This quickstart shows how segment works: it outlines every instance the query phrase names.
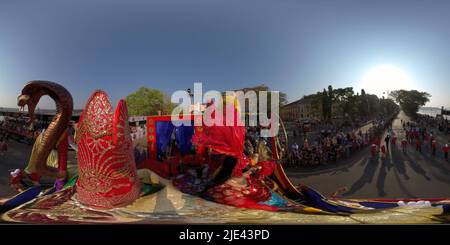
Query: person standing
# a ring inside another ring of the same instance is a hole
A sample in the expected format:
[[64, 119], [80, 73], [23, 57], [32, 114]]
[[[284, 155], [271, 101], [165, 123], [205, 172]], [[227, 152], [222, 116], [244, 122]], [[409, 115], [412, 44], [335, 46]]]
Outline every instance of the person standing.
[[376, 144], [372, 144], [371, 147], [371, 154], [372, 158], [375, 158], [377, 150], [377, 145]]
[[381, 158], [384, 160], [386, 157], [386, 149], [385, 145], [381, 145], [380, 149], [381, 151]]
[[417, 138], [416, 141], [416, 151], [421, 152], [421, 143], [420, 138]]
[[436, 154], [436, 146], [437, 148], [436, 140], [432, 140], [431, 144], [432, 154], [434, 157]]
[[448, 144], [449, 143], [445, 144], [446, 145], [442, 148], [443, 150], [445, 159], [448, 161], [448, 153], [450, 149], [450, 146]]
[[392, 135], [391, 144], [394, 146], [396, 146], [397, 137], [396, 134], [394, 134]]
[[0, 139], [0, 155], [4, 155], [4, 154], [7, 150], [7, 144], [3, 137], [1, 138]]
[[406, 154], [407, 141], [406, 138], [403, 138], [401, 142], [402, 148], [403, 153]]
[[435, 141], [435, 137], [434, 137], [433, 133], [430, 133], [429, 135], [430, 147], [433, 148], [432, 143], [433, 145], [433, 141]]
[[388, 135], [387, 133], [387, 135], [384, 140], [385, 142], [387, 152], [388, 150], [389, 152], [389, 148], [390, 138], [391, 138], [389, 133]]

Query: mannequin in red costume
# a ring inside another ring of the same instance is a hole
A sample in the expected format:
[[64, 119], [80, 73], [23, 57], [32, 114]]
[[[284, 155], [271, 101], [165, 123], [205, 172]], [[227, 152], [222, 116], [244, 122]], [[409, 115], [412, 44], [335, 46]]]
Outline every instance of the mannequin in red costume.
[[[203, 133], [193, 136], [193, 144], [197, 147], [204, 147], [209, 149], [211, 157], [222, 164], [217, 171], [210, 173], [210, 180], [206, 183], [196, 184], [195, 179], [187, 175], [183, 174], [173, 180], [174, 185], [184, 192], [195, 195], [199, 195], [208, 200], [228, 205], [245, 208], [251, 208], [275, 211], [278, 210], [289, 210], [293, 211], [302, 209], [302, 207], [288, 200], [283, 198], [272, 190], [275, 186], [274, 182], [268, 177], [272, 175], [276, 163], [271, 159], [263, 159], [258, 162], [257, 152], [249, 158], [244, 153], [244, 145], [246, 134], [245, 127], [238, 124], [239, 120], [239, 108], [232, 103], [227, 103], [228, 111], [234, 112], [234, 124], [231, 126], [203, 126]], [[251, 158], [254, 161], [250, 166]], [[211, 117], [214, 118], [214, 112]]]

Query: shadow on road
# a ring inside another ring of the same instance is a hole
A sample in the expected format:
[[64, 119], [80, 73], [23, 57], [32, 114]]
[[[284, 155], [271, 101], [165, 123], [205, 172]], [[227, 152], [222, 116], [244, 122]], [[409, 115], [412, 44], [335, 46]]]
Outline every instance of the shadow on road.
[[422, 176], [427, 180], [429, 181], [431, 180], [429, 176], [428, 176], [426, 171], [416, 162], [416, 160], [411, 158], [410, 155], [405, 155], [405, 156], [407, 159], [406, 163], [418, 174]]
[[363, 174], [356, 182], [352, 184], [351, 188], [347, 192], [343, 193], [343, 196], [348, 196], [353, 194], [359, 190], [367, 183], [371, 183], [375, 174], [376, 170], [378, 166], [378, 158], [367, 159], [365, 170], [364, 168]]
[[436, 179], [440, 181], [445, 183], [450, 184], [450, 169], [447, 165], [445, 161], [443, 161], [440, 159], [436, 159], [435, 157], [431, 157], [423, 153], [422, 157], [424, 160], [422, 161], [426, 164], [429, 164], [429, 166], [437, 169], [439, 171], [431, 171], [431, 175]]
[[395, 171], [404, 177], [405, 180], [409, 180], [410, 178], [407, 173], [406, 165], [405, 164], [404, 159], [405, 155], [404, 153], [399, 151], [398, 149], [394, 148], [391, 152], [391, 162], [393, 165]]
[[379, 172], [376, 185], [378, 191], [378, 195], [381, 197], [386, 196], [387, 193], [384, 190], [384, 186], [387, 173], [388, 163], [389, 165], [389, 159], [383, 159], [385, 160], [381, 160], [380, 172]]

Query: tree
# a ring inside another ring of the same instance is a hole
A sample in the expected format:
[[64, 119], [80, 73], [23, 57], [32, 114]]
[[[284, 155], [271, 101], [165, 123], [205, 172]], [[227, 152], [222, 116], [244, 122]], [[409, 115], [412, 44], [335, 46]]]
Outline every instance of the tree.
[[322, 116], [324, 120], [330, 121], [332, 117], [332, 106], [335, 99], [334, 91], [331, 85], [329, 85], [328, 88], [328, 90], [324, 89], [323, 90], [320, 97], [321, 97], [322, 111]]
[[288, 101], [287, 96], [287, 94], [283, 92], [279, 92], [279, 100], [280, 106], [286, 105]]
[[[333, 102], [337, 104], [340, 112], [341, 116], [344, 118], [348, 115], [352, 117], [354, 116], [354, 113], [356, 98], [354, 95], [353, 88], [351, 87], [347, 87], [345, 88], [339, 88], [334, 90], [333, 93]], [[335, 112], [335, 114], [338, 114], [339, 112]]]
[[366, 95], [366, 93], [364, 89], [361, 89], [361, 94], [358, 98], [357, 106], [358, 110], [358, 115], [361, 116], [368, 116], [369, 114], [369, 106], [368, 99]]
[[166, 94], [159, 90], [145, 87], [141, 87], [135, 92], [130, 94], [125, 98], [130, 116], [143, 116], [158, 115], [158, 111], [162, 114], [170, 114], [174, 106], [170, 101], [170, 98]]
[[431, 95], [426, 92], [420, 92], [416, 90], [395, 90], [390, 93], [390, 94], [400, 106], [403, 111], [408, 115], [415, 117], [420, 107], [425, 105], [428, 102]]

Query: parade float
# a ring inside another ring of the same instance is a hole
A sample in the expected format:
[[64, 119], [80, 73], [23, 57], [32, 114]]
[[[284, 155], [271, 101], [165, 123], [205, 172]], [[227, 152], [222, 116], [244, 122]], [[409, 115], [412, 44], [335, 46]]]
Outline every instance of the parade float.
[[[75, 128], [75, 142], [77, 146], [77, 170], [71, 174], [66, 170], [67, 155], [66, 132], [72, 108], [72, 96], [61, 86], [53, 82], [34, 81], [27, 84], [18, 99], [19, 106], [27, 105], [30, 119], [41, 96], [48, 95], [56, 102], [58, 112], [33, 152], [26, 170], [13, 173], [13, 184], [26, 186], [26, 179], [31, 180], [31, 185], [15, 196], [1, 202], [2, 220], [6, 222], [35, 223], [123, 223], [127, 222], [144, 223], [266, 223], [304, 224], [325, 223], [353, 224], [370, 223], [443, 223], [448, 221], [450, 199], [348, 199], [324, 196], [310, 187], [302, 185], [293, 186], [280, 163], [284, 156], [279, 137], [264, 138], [255, 149], [250, 150], [245, 146], [246, 128], [237, 124], [230, 126], [208, 126], [201, 124], [174, 124], [172, 116], [147, 117], [148, 159], [137, 165], [134, 159], [126, 104], [122, 99], [114, 110], [105, 92], [96, 90], [89, 99]], [[54, 186], [45, 189], [39, 182], [41, 176], [52, 176], [56, 181]], [[52, 149], [58, 149], [57, 166], [50, 167], [46, 162]], [[203, 118], [193, 115], [178, 120], [193, 122]], [[239, 108], [235, 107], [231, 110], [239, 114]]]

